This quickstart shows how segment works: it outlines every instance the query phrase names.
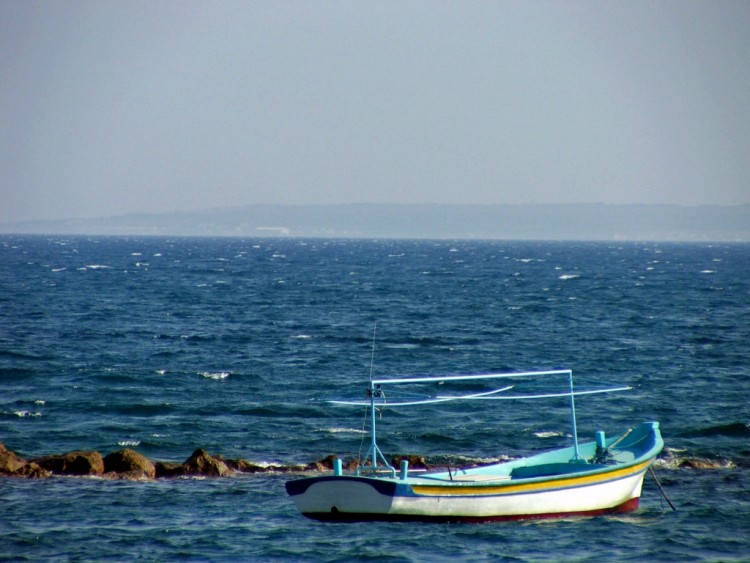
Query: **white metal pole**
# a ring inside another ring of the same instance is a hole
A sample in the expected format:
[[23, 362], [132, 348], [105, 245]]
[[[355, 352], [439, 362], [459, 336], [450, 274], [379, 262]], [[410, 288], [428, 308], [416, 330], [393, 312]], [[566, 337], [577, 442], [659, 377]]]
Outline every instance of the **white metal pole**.
[[574, 445], [574, 459], [577, 461], [581, 459], [578, 446], [577, 426], [575, 409], [574, 388], [573, 381], [572, 370], [568, 370], [569, 379], [570, 397], [570, 401], [572, 421], [572, 425]]
[[371, 420], [371, 447], [370, 449], [372, 468], [374, 472], [377, 468], [377, 451], [378, 451], [376, 443], [376, 426], [375, 403], [375, 386], [371, 382], [370, 389], [370, 398]]

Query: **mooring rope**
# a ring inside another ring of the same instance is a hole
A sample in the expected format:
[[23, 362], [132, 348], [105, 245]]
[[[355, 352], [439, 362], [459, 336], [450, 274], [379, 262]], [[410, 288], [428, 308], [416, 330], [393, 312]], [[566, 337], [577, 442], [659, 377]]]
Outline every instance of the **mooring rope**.
[[663, 497], [667, 502], [674, 512], [678, 510], [676, 508], [669, 498], [655, 474], [652, 467], [649, 465], [649, 471]]

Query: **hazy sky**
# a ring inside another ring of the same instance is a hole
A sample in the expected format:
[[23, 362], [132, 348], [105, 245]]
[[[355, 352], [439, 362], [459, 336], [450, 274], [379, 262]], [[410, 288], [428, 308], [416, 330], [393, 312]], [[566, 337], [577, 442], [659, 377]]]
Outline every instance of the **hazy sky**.
[[267, 203], [431, 202], [442, 203], [630, 203], [729, 204], [750, 203], [750, 11], [749, 1], [368, 1], [68, 1], [0, 0], [0, 221], [84, 217]]

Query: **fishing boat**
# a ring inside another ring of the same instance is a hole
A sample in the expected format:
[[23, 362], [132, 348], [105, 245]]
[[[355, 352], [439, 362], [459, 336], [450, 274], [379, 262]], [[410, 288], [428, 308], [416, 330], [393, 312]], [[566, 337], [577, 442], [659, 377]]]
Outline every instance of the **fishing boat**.
[[[589, 516], [632, 511], [638, 507], [644, 476], [664, 446], [657, 422], [644, 422], [609, 438], [601, 430], [594, 432], [593, 440], [578, 442], [575, 400], [578, 396], [628, 390], [628, 386], [612, 387], [574, 388], [572, 369], [529, 372], [380, 379], [371, 379], [363, 401], [329, 401], [333, 404], [365, 406], [369, 413], [370, 445], [366, 455], [352, 472], [343, 472], [341, 459], [334, 460], [333, 473], [287, 481], [286, 489], [300, 512], [310, 518], [327, 521], [411, 520], [422, 521], [482, 521]], [[564, 397], [569, 402], [572, 421], [572, 446], [486, 466], [435, 472], [411, 471], [407, 460], [402, 460], [398, 469], [388, 463], [377, 444], [376, 413], [386, 406], [395, 408], [460, 401], [493, 401]], [[398, 399], [391, 387], [417, 384], [421, 387], [438, 384], [442, 390], [449, 383], [490, 382], [494, 380], [504, 382], [499, 388], [463, 394], [440, 394], [417, 398]], [[541, 379], [543, 383], [563, 377], [563, 389], [527, 393], [520, 384]]]

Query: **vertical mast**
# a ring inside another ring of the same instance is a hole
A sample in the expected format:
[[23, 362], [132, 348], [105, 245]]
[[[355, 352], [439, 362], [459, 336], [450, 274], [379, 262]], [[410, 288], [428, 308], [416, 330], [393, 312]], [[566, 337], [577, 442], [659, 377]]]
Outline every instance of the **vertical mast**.
[[373, 472], [377, 469], [377, 456], [378, 448], [376, 442], [376, 427], [375, 404], [375, 388], [373, 382], [374, 356], [375, 352], [377, 323], [375, 321], [373, 328], [373, 334], [371, 350], [371, 359], [369, 376], [370, 380], [369, 392], [370, 398], [371, 422], [371, 441], [370, 452]]
[[375, 323], [373, 329], [373, 334], [371, 350], [371, 359], [369, 375], [370, 383], [372, 389], [373, 376], [374, 360], [375, 349], [376, 337], [376, 333], [377, 323]]
[[375, 396], [376, 392], [371, 380], [369, 391], [370, 396], [371, 424], [371, 440], [370, 453], [373, 472], [377, 470], [377, 454], [379, 449], [376, 443], [376, 426], [375, 403]]
[[578, 442], [576, 416], [575, 409], [574, 388], [573, 381], [572, 370], [567, 370], [569, 379], [570, 401], [574, 446], [574, 457], [572, 461], [583, 461], [579, 453]]
[[386, 469], [390, 469], [391, 473], [395, 475], [395, 470], [391, 467], [378, 447], [376, 439], [376, 414], [375, 399], [384, 396], [381, 386], [373, 381], [373, 371], [376, 336], [376, 323], [373, 329], [373, 336], [370, 371], [370, 382], [367, 392], [369, 396], [370, 402], [371, 443], [369, 450], [364, 462], [365, 464], [368, 457], [371, 459], [371, 468], [373, 472], [377, 471], [378, 465], [378, 455]]

